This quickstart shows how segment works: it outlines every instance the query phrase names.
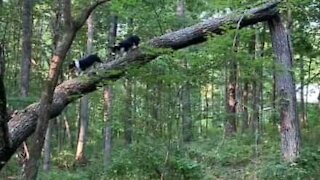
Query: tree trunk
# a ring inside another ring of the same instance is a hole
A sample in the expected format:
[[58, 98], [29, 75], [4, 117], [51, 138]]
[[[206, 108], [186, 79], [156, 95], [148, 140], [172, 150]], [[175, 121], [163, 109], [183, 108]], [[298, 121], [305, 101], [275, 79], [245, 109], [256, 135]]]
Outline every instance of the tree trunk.
[[[259, 45], [257, 46], [256, 47], [257, 56], [260, 57], [260, 62], [261, 60], [258, 70], [258, 77], [260, 77], [259, 85], [258, 90], [259, 94], [260, 112], [260, 119], [263, 120], [263, 111], [264, 107], [263, 94], [263, 88], [264, 90], [263, 83], [264, 83], [262, 79], [264, 78], [263, 75], [263, 71], [264, 67], [263, 64], [263, 60], [265, 45], [265, 27], [263, 27], [263, 31], [261, 33], [257, 28], [256, 33], [256, 41], [260, 41]], [[260, 126], [260, 128], [259, 128], [261, 132], [260, 134], [262, 134], [263, 128], [263, 124], [261, 121]]]
[[29, 92], [30, 71], [31, 65], [32, 42], [32, 16], [33, 0], [24, 0], [23, 3], [23, 24], [22, 29], [23, 27], [22, 44], [22, 51], [21, 72], [21, 96], [23, 97], [27, 97]]
[[[79, 126], [80, 126], [78, 138], [78, 142], [76, 154], [76, 162], [83, 165], [86, 164], [86, 158], [85, 153], [87, 137], [88, 128], [89, 120], [89, 99], [88, 94], [80, 99], [80, 105]], [[88, 17], [87, 22], [88, 29], [87, 34], [87, 54], [91, 54], [93, 44], [94, 26], [92, 14]]]
[[[101, 85], [101, 81], [105, 85], [120, 78], [132, 67], [136, 68], [145, 64], [151, 61], [160, 55], [165, 53], [164, 51], [151, 53], [139, 49], [132, 51], [122, 58], [106, 63], [95, 71], [97, 75], [85, 76], [86, 78], [67, 80], [55, 88], [53, 100], [47, 110], [43, 111], [45, 104], [50, 104], [45, 99], [48, 95], [43, 97], [41, 103], [34, 103], [12, 117], [8, 123], [10, 137], [12, 137], [12, 145], [10, 148], [0, 149], [0, 161], [5, 163], [0, 164], [0, 169], [5, 165], [20, 144], [28, 138], [31, 134], [35, 132], [37, 126], [42, 127], [43, 121], [37, 121], [39, 116], [43, 117], [46, 112], [49, 118], [53, 118], [60, 114], [67, 105], [83, 95], [96, 90], [98, 85]], [[153, 39], [144, 44], [154, 48], [169, 47], [177, 49], [200, 43], [205, 41], [207, 33], [219, 33], [223, 32], [225, 23], [238, 23], [241, 18], [240, 28], [262, 21], [268, 20], [273, 18], [274, 14], [278, 12], [277, 6], [281, 1], [275, 1], [247, 10], [245, 15], [237, 13], [220, 18], [213, 18], [190, 27], [178, 30]], [[82, 25], [87, 17], [95, 7], [105, 2], [101, 0], [86, 10], [84, 10], [85, 14], [78, 19], [77, 23], [73, 23], [75, 29], [63, 33], [63, 41], [59, 41], [54, 57], [52, 59], [52, 67], [49, 69], [55, 69], [60, 68], [63, 59], [72, 42], [74, 35]], [[54, 74], [50, 73], [49, 79], [53, 84]], [[47, 83], [47, 87], [51, 87], [51, 83]], [[51, 93], [50, 88], [45, 91]]]
[[5, 67], [5, 62], [4, 49], [0, 41], [0, 149], [5, 148], [10, 146], [9, 134], [8, 129], [7, 121], [8, 121], [7, 109], [6, 92], [4, 83]]
[[[262, 117], [261, 116], [262, 108], [259, 106], [263, 103], [261, 103], [262, 95], [262, 91], [261, 87], [262, 87], [261, 83], [263, 78], [262, 75], [262, 65], [257, 65], [259, 66], [255, 67], [255, 71], [254, 75], [257, 79], [254, 80], [253, 85], [253, 116], [252, 114], [254, 125], [254, 129], [256, 140], [256, 145], [258, 145], [260, 141], [261, 127], [261, 121]], [[255, 32], [254, 55], [255, 61], [259, 61], [259, 60], [262, 56], [262, 42], [261, 42], [259, 30], [256, 27]]]
[[300, 104], [301, 118], [302, 126], [305, 127], [307, 126], [306, 112], [304, 96], [304, 84], [305, 86], [304, 78], [305, 74], [304, 67], [304, 62], [303, 57], [301, 54], [299, 66], [300, 70], [300, 88], [299, 86], [300, 90]]
[[227, 136], [231, 136], [235, 134], [237, 130], [236, 127], [236, 120], [237, 100], [236, 96], [237, 82], [237, 69], [236, 54], [238, 50], [239, 42], [239, 38], [237, 33], [234, 41], [233, 48], [232, 46], [233, 55], [232, 59], [230, 59], [227, 69], [228, 69], [226, 85], [226, 112], [227, 114], [225, 124], [225, 135]]
[[110, 168], [111, 158], [112, 138], [111, 120], [112, 112], [112, 98], [113, 96], [112, 91], [112, 87], [110, 86], [111, 87], [106, 87], [104, 91], [104, 117], [105, 121], [104, 136], [104, 164], [106, 169]]
[[242, 110], [243, 112], [243, 116], [242, 129], [241, 127], [242, 131], [242, 132], [246, 132], [248, 130], [249, 126], [249, 115], [248, 111], [249, 99], [249, 81], [246, 80], [244, 83], [243, 91], [242, 94], [243, 102], [243, 106]]
[[[308, 81], [309, 82], [305, 83], [306, 87], [305, 100], [304, 98], [305, 102], [308, 102], [309, 90], [309, 85], [311, 81], [312, 78], [313, 80], [313, 77], [311, 77], [312, 66], [313, 58], [310, 58], [308, 64], [307, 73], [308, 71], [308, 75], [307, 77]], [[308, 107], [309, 103], [305, 103], [305, 105], [304, 109], [308, 109]], [[305, 111], [305, 116], [307, 119], [308, 115], [308, 111]], [[314, 76], [315, 77], [318, 75]]]
[[89, 115], [88, 110], [89, 112], [88, 101], [88, 96], [83, 96], [80, 102], [79, 127], [80, 126], [79, 128], [78, 139], [76, 154], [75, 159], [77, 164], [81, 165], [85, 165], [86, 163], [85, 150], [87, 138], [88, 127], [89, 119]]
[[[181, 92], [181, 107], [182, 127], [182, 132], [183, 142], [190, 142], [192, 139], [192, 126], [191, 107], [191, 97], [190, 99], [191, 93], [191, 87], [190, 82], [187, 81], [182, 87]], [[178, 17], [181, 21], [179, 24], [182, 26], [178, 28], [180, 28], [184, 26], [184, 22], [186, 18], [185, 15], [186, 4], [185, 0], [177, 0], [177, 7], [176, 12]], [[186, 69], [188, 69], [188, 63], [186, 59], [182, 59], [182, 66]]]
[[43, 168], [45, 172], [51, 171], [50, 170], [51, 166], [51, 144], [50, 146], [51, 140], [51, 133], [52, 135], [51, 131], [53, 123], [53, 121], [50, 121], [49, 123], [45, 137], [44, 147], [43, 154], [44, 157], [42, 158], [44, 159], [43, 164]]
[[233, 59], [231, 62], [229, 68], [230, 68], [228, 77], [228, 81], [226, 91], [226, 106], [227, 118], [225, 124], [225, 132], [226, 136], [231, 136], [235, 134], [236, 132], [236, 107], [237, 103], [236, 96], [236, 72], [237, 66]]
[[[255, 134], [257, 144], [259, 141], [260, 127], [260, 119], [261, 121], [260, 112], [260, 87], [260, 82], [262, 78], [261, 76], [260, 78], [260, 72], [263, 70], [259, 67], [261, 66], [256, 66], [254, 70], [254, 75], [255, 79], [253, 80], [252, 87], [253, 100], [252, 109], [252, 116], [253, 128], [252, 126], [253, 131]], [[261, 43], [258, 30], [255, 30], [256, 32], [253, 38], [253, 46], [252, 53], [254, 53], [254, 61], [258, 61], [259, 58], [261, 58]]]
[[193, 135], [192, 130], [192, 126], [191, 107], [191, 101], [190, 97], [191, 91], [191, 86], [189, 82], [188, 82], [182, 87], [181, 96], [182, 120], [182, 128], [183, 142], [191, 142]]
[[[104, 119], [105, 123], [104, 134], [104, 165], [107, 170], [110, 166], [111, 161], [112, 135], [111, 123], [112, 117], [112, 108], [113, 96], [112, 85], [108, 86], [104, 89]], [[117, 28], [118, 20], [117, 16], [113, 15], [112, 15], [109, 32], [108, 39], [108, 47], [112, 46], [115, 44], [117, 33]], [[110, 50], [109, 56], [111, 57], [111, 52]]]
[[[133, 89], [133, 85], [132, 78], [125, 78], [124, 83], [126, 93], [124, 94], [126, 95], [125, 100], [126, 111], [124, 117], [124, 136], [126, 144], [128, 145], [132, 143], [133, 135], [133, 95], [132, 93]], [[129, 17], [128, 24], [129, 29], [128, 34], [131, 35], [132, 35], [133, 25], [133, 19]]]
[[293, 61], [291, 48], [289, 40], [289, 36], [282, 22], [280, 15], [276, 15], [273, 19], [269, 20], [269, 26], [271, 34], [272, 40], [272, 45], [277, 58], [276, 59], [276, 65], [282, 69], [276, 72], [276, 84], [277, 94], [279, 98], [281, 129], [281, 142], [282, 146], [281, 148], [283, 159], [288, 162], [294, 162], [297, 158], [299, 154], [300, 150], [300, 132], [299, 121], [297, 117], [296, 100], [296, 96], [294, 79], [292, 65], [292, 61]]
[[[31, 64], [32, 44], [32, 30], [33, 22], [32, 24], [33, 19], [32, 18], [33, 0], [24, 0], [23, 3], [22, 14], [23, 12], [22, 23], [22, 53], [21, 65], [20, 84], [20, 91], [21, 97], [27, 97], [29, 93], [30, 74], [31, 70]], [[26, 162], [25, 159], [21, 159], [18, 161], [25, 162]], [[25, 171], [22, 171], [22, 176], [24, 177], [25, 175]], [[20, 151], [24, 151], [24, 148], [19, 148]], [[27, 153], [25, 152], [17, 152], [20, 153]], [[25, 167], [25, 165], [22, 166]]]
[[272, 122], [274, 126], [277, 126], [279, 122], [278, 123], [278, 119], [276, 115], [276, 109], [277, 111], [276, 106], [276, 64], [273, 60], [272, 65]]
[[126, 90], [125, 104], [126, 108], [125, 109], [126, 111], [124, 117], [124, 136], [126, 144], [128, 145], [132, 143], [133, 135], [133, 131], [132, 106], [132, 84], [129, 79], [125, 79], [125, 92]]
[[61, 117], [60, 122], [63, 122], [64, 125], [62, 125], [59, 127], [63, 126], [64, 128], [64, 134], [66, 134], [68, 142], [68, 144], [71, 146], [69, 147], [73, 149], [74, 145], [74, 143], [72, 139], [72, 136], [69, 123], [67, 118], [66, 115], [63, 115], [63, 117]]

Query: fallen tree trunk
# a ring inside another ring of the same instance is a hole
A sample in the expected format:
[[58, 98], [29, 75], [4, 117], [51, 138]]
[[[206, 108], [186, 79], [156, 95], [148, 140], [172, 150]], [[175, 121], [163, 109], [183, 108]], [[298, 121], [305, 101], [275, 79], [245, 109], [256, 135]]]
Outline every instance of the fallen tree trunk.
[[[55, 89], [53, 101], [49, 113], [51, 118], [58, 116], [69, 103], [79, 98], [83, 95], [93, 91], [97, 89], [97, 87], [106, 85], [122, 77], [129, 68], [140, 66], [149, 62], [164, 53], [169, 51], [155, 51], [151, 52], [142, 48], [130, 52], [127, 56], [107, 63], [88, 75], [78, 78], [66, 81], [56, 87]], [[208, 36], [212, 33], [217, 34], [221, 34], [227, 29], [224, 27], [233, 28], [240, 28], [260, 22], [272, 19], [274, 15], [278, 12], [277, 7], [281, 0], [269, 3], [243, 12], [234, 13], [220, 18], [213, 18], [189, 27], [173, 32], [164, 35], [153, 39], [146, 43], [144, 47], [163, 48], [170, 48], [175, 50], [206, 41]], [[0, 169], [8, 161], [19, 145], [29, 137], [35, 130], [38, 117], [39, 107], [40, 109], [39, 103], [35, 103], [12, 116], [8, 124], [12, 145], [11, 147], [4, 148], [0, 150]]]

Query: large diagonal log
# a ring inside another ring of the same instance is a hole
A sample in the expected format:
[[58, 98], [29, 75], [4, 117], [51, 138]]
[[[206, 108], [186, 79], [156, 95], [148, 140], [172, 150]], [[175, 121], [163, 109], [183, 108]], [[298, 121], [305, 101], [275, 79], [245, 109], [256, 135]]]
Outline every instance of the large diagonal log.
[[[222, 34], [226, 29], [235, 28], [240, 28], [260, 22], [272, 19], [274, 15], [278, 12], [277, 6], [281, 1], [279, 0], [262, 5], [258, 7], [247, 10], [244, 12], [238, 12], [219, 18], [212, 18], [205, 21], [189, 27], [157, 37], [149, 41], [144, 44], [145, 47], [162, 48], [170, 48], [176, 50], [206, 41], [209, 34]], [[83, 95], [96, 90], [99, 86], [103, 86], [122, 77], [131, 67], [138, 67], [149, 62], [167, 51], [156, 51], [144, 50], [144, 48], [140, 48], [140, 50], [133, 51], [124, 57], [105, 64], [94, 71], [94, 74], [70, 80], [64, 82], [56, 87], [54, 95], [54, 99], [49, 112], [51, 118], [58, 116], [69, 103], [79, 98]], [[10, 148], [0, 149], [0, 162], [6, 162], [12, 155], [20, 144], [24, 141], [35, 131], [39, 109], [39, 103], [34, 103], [23, 110], [15, 114], [10, 120], [8, 124], [12, 145]]]

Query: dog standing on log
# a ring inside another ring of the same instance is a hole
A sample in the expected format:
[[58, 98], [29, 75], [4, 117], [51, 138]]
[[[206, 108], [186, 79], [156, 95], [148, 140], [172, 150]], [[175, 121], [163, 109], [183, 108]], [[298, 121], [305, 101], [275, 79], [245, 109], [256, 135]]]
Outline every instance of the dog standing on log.
[[112, 55], [116, 55], [116, 54], [120, 53], [121, 56], [126, 54], [129, 50], [134, 49], [138, 47], [140, 42], [140, 38], [136, 35], [131, 35], [133, 36], [130, 36], [126, 39], [122, 41], [117, 45], [112, 47], [111, 48]]
[[102, 63], [101, 59], [95, 54], [91, 55], [90, 55], [79, 60], [77, 60], [73, 61], [70, 65], [69, 63], [69, 70], [76, 70], [77, 74], [79, 74], [83, 72], [94, 64], [95, 62]]

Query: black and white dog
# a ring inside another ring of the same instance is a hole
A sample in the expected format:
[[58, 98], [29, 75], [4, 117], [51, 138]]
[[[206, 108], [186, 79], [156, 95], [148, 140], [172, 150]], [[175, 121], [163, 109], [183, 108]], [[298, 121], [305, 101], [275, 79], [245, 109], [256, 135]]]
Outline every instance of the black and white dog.
[[100, 58], [95, 54], [91, 55], [90, 55], [79, 60], [74, 61], [70, 64], [69, 65], [69, 70], [76, 70], [76, 72], [80, 74], [80, 73], [84, 71], [90, 67], [96, 62], [102, 63], [100, 62], [102, 62]]
[[140, 38], [138, 36], [134, 35], [133, 35], [131, 36], [130, 36], [126, 39], [122, 41], [117, 45], [113, 47], [111, 47], [112, 56], [113, 55], [115, 55], [120, 52], [120, 54], [123, 54], [127, 52], [131, 49], [133, 49], [137, 48], [140, 42]]

